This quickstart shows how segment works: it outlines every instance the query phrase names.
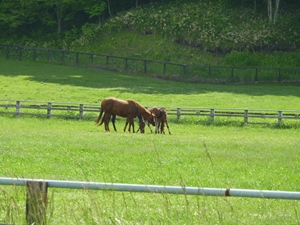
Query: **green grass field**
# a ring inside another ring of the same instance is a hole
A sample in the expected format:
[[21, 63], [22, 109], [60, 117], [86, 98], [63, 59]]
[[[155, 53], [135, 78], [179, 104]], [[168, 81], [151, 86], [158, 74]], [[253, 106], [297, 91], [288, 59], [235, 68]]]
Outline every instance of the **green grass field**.
[[[172, 135], [152, 135], [147, 128], [145, 134], [116, 132], [105, 133], [104, 127], [97, 127], [92, 120], [51, 119], [23, 117], [0, 116], [0, 152], [1, 156], [0, 176], [26, 178], [144, 184], [271, 190], [300, 191], [299, 129], [275, 127], [263, 125], [207, 125], [183, 119], [179, 122], [171, 118], [170, 127]], [[62, 102], [100, 103], [102, 98], [110, 96], [135, 99], [144, 105], [155, 106], [172, 106], [273, 109], [299, 109], [300, 92], [297, 86], [266, 85], [248, 86], [228, 86], [189, 84], [153, 79], [149, 77], [44, 64], [0, 60], [0, 99], [13, 100], [38, 100]], [[49, 200], [47, 220], [49, 224], [300, 224], [300, 201], [284, 200], [212, 197], [158, 194], [125, 193], [117, 192], [59, 189], [50, 188], [48, 194]], [[24, 224], [25, 216], [25, 189], [21, 187], [0, 186], [0, 223], [9, 223]], [[122, 130], [125, 120], [117, 120], [117, 130]]]

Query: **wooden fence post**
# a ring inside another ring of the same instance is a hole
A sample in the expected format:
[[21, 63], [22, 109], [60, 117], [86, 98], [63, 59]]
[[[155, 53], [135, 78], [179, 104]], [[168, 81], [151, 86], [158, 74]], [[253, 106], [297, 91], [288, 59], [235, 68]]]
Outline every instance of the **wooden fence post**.
[[144, 73], [147, 73], [147, 60], [144, 60]]
[[258, 68], [256, 66], [255, 72], [255, 76], [254, 81], [257, 82], [258, 80]]
[[214, 122], [215, 110], [216, 109], [211, 109], [210, 112], [210, 118], [211, 122]]
[[281, 110], [279, 110], [278, 113], [278, 125], [280, 125], [282, 121], [282, 118], [283, 114]]
[[27, 193], [26, 194], [26, 216], [27, 224], [31, 225], [33, 224], [38, 225], [42, 225], [46, 224], [46, 219], [47, 197], [47, 182], [31, 181], [27, 181], [26, 184]]
[[80, 53], [76, 52], [76, 66], [78, 66], [79, 62], [79, 54]]
[[47, 62], [51, 61], [50, 60], [50, 50], [48, 48], [47, 53]]
[[84, 104], [80, 104], [80, 109], [79, 114], [80, 112], [80, 118], [83, 118], [84, 116]]
[[177, 108], [177, 119], [179, 120], [181, 116], [181, 108]]
[[21, 113], [21, 101], [16, 101], [16, 117], [19, 118]]
[[10, 49], [8, 44], [6, 47], [6, 59], [10, 59], [9, 58], [10, 53], [9, 55], [10, 50], [9, 52]]
[[19, 61], [23, 60], [22, 59], [22, 47], [19, 47]]
[[183, 65], [183, 75], [185, 76], [187, 73], [187, 66], [185, 65]]
[[51, 115], [52, 103], [51, 102], [48, 102], [47, 109], [47, 116], [49, 119]]
[[248, 123], [248, 110], [244, 110], [244, 122], [247, 123]]
[[64, 57], [65, 59], [64, 54], [66, 52], [63, 51], [61, 51], [61, 63], [63, 66], [64, 62]]
[[92, 53], [91, 55], [90, 53], [91, 59], [91, 64], [93, 64], [93, 58], [94, 58]]
[[280, 84], [281, 80], [281, 69], [279, 67], [278, 72], [278, 81]]
[[108, 66], [109, 60], [109, 56], [107, 54], [106, 59], [106, 68]]
[[125, 70], [128, 70], [128, 58], [125, 58]]
[[35, 63], [36, 59], [36, 46], [33, 50], [33, 60]]

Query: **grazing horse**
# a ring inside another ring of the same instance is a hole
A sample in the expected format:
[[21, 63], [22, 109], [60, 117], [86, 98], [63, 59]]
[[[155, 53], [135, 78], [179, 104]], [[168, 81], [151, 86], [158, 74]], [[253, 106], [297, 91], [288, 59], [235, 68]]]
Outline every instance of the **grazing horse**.
[[[164, 127], [165, 123], [168, 129], [170, 135], [171, 134], [168, 123], [167, 118], [167, 112], [165, 108], [161, 108], [154, 107], [149, 109], [149, 111], [155, 115], [155, 123], [152, 123], [153, 126], [155, 126], [155, 133], [161, 133], [165, 134], [164, 129]], [[148, 126], [152, 134], [152, 127], [151, 129], [150, 125], [148, 121]], [[141, 131], [142, 133], [142, 130]]]
[[[140, 118], [143, 118], [149, 122], [153, 124], [154, 116], [155, 115], [135, 101], [133, 100], [123, 100], [115, 98], [105, 98], [101, 103], [101, 108], [100, 113], [96, 120], [96, 124], [101, 125], [104, 121], [105, 129], [106, 131], [110, 131], [108, 126], [111, 115], [113, 117], [112, 120], [114, 127], [115, 131], [116, 130], [115, 125], [115, 119], [116, 115], [123, 117], [127, 117], [126, 122], [124, 129], [124, 133], [126, 130], [126, 128], [129, 123], [129, 127], [128, 130], [130, 133], [131, 126], [133, 123], [133, 121], [136, 116], [140, 116]], [[103, 113], [104, 113], [104, 116], [101, 121], [101, 118]], [[100, 119], [101, 123], [99, 124]]]
[[[150, 108], [149, 111], [155, 115], [155, 133], [160, 133], [165, 134], [164, 127], [166, 123], [167, 129], [168, 127], [169, 134], [171, 134], [168, 123], [167, 118], [167, 112], [165, 108], [161, 108], [153, 107], [155, 108]], [[151, 133], [152, 131], [150, 127]], [[150, 128], [149, 124], [148, 125]]]

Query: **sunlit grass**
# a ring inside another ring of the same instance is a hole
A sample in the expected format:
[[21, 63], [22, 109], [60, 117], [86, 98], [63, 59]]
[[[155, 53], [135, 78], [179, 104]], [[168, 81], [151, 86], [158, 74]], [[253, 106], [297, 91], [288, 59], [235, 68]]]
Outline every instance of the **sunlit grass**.
[[[0, 161], [0, 175], [6, 177], [124, 183], [226, 188], [299, 191], [299, 125], [284, 122], [283, 126], [244, 124], [242, 120], [234, 123], [229, 119], [216, 119], [215, 123], [201, 123], [198, 117], [183, 116], [178, 122], [175, 115], [169, 117], [172, 135], [152, 135], [147, 127], [145, 134], [137, 133], [133, 134], [121, 132], [125, 123], [124, 119], [119, 119], [116, 124], [119, 132], [105, 132], [103, 126], [96, 127], [93, 120], [76, 120], [68, 119], [0, 116]], [[147, 106], [158, 106], [273, 109], [299, 109], [299, 92], [297, 86], [266, 85], [242, 86], [229, 86], [189, 84], [153, 79], [149, 77], [44, 64], [0, 60], [0, 82], [1, 88], [0, 99], [13, 100], [34, 100], [59, 102], [100, 103], [104, 97], [112, 96], [125, 99], [132, 98]], [[47, 219], [49, 224], [155, 224], [159, 223], [172, 224], [299, 224], [299, 205], [298, 201], [170, 195], [60, 189], [50, 188], [48, 193], [49, 203]], [[25, 216], [25, 189], [21, 187], [0, 186], [0, 223], [24, 224]]]
[[[276, 129], [262, 125], [228, 126], [208, 126], [190, 123], [169, 123], [173, 135], [156, 135], [147, 130], [145, 134], [116, 132], [106, 133], [103, 127], [94, 126], [94, 121], [24, 118], [18, 119], [0, 117], [1, 129], [6, 131], [0, 136], [2, 161], [0, 166], [1, 176], [29, 178], [143, 184], [228, 188], [299, 191], [299, 179], [298, 129]], [[292, 224], [300, 219], [297, 213], [300, 207], [298, 201], [257, 199], [184, 196], [162, 194], [148, 194], [60, 189], [49, 189], [49, 201], [49, 224], [66, 223], [78, 224], [103, 223], [127, 223], [131, 224], [142, 223], [173, 223], [177, 224], [218, 223], [229, 224], [252, 223]], [[2, 186], [1, 199], [8, 198], [0, 215], [4, 222], [18, 222], [25, 216], [24, 199], [25, 188], [16, 188]], [[17, 212], [15, 217], [5, 217], [9, 206]], [[116, 122], [118, 128], [123, 127], [124, 121], [120, 120]]]

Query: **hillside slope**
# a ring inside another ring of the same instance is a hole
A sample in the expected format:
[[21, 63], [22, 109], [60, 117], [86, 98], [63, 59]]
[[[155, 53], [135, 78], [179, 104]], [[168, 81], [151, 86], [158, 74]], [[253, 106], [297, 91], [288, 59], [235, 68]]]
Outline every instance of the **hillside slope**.
[[262, 12], [254, 13], [252, 9], [246, 8], [227, 8], [220, 4], [210, 4], [206, 2], [190, 1], [179, 3], [165, 4], [151, 4], [146, 7], [134, 9], [120, 13], [108, 21], [101, 27], [93, 24], [88, 24], [83, 27], [83, 35], [71, 44], [71, 49], [98, 52], [108, 54], [134, 57], [192, 64], [217, 65], [269, 66], [278, 67], [300, 67], [299, 47], [300, 39], [300, 24], [293, 21], [300, 20], [299, 10], [290, 10], [282, 13], [275, 24], [270, 23], [266, 15]]

